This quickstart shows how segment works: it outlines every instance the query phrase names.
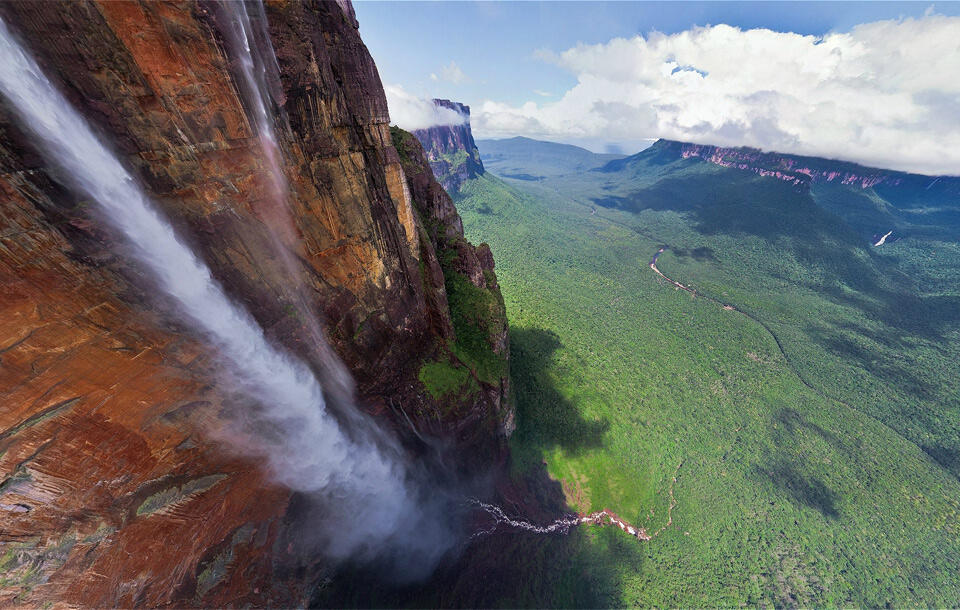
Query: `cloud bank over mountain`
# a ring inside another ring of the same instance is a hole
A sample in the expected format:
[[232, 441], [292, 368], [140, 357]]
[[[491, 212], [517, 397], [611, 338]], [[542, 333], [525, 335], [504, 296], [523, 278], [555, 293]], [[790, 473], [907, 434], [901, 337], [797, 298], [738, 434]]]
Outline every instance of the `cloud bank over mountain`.
[[590, 45], [578, 45], [559, 54], [541, 50], [539, 58], [570, 71], [578, 80], [558, 101], [528, 102], [519, 106], [488, 100], [474, 108], [473, 127], [480, 138], [522, 135], [552, 139], [604, 139], [616, 142], [658, 137], [726, 146], [748, 145], [767, 150], [845, 159], [870, 165], [929, 174], [960, 174], [960, 61], [960, 18], [931, 15], [916, 19], [892, 20], [861, 24], [847, 32], [813, 36], [759, 29], [744, 30], [727, 25], [699, 27], [671, 35], [656, 33]]
[[397, 85], [384, 85], [391, 121], [391, 123], [410, 131], [441, 125], [459, 125], [465, 122], [466, 118], [455, 110], [435, 105], [431, 100], [421, 98], [409, 93]]

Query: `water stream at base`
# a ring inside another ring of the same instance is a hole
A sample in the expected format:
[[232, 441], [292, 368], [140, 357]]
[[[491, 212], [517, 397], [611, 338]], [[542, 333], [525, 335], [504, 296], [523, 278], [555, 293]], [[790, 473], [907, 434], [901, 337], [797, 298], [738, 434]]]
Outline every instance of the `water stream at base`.
[[[651, 541], [672, 525], [673, 521], [672, 513], [677, 504], [674, 494], [674, 489], [682, 460], [675, 470], [669, 489], [669, 500], [666, 523], [651, 534], [646, 528], [632, 525], [608, 509], [605, 509], [584, 515], [566, 515], [545, 524], [539, 525], [523, 519], [511, 517], [499, 506], [483, 502], [475, 498], [468, 499], [467, 504], [486, 513], [491, 520], [491, 527], [480, 528], [469, 538], [471, 540], [494, 533], [500, 526], [535, 534], [551, 534], [556, 533], [567, 534], [571, 528], [584, 525], [612, 525], [641, 541]], [[651, 517], [655, 516], [651, 509]]]

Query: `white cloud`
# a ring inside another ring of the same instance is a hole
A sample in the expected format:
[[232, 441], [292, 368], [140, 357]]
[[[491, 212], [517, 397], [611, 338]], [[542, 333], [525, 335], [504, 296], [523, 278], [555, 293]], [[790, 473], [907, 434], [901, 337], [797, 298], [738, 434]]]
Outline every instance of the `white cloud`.
[[[462, 70], [452, 59], [449, 64], [443, 67], [440, 72], [439, 80], [449, 82], [454, 84], [458, 84], [470, 81]], [[431, 79], [437, 75], [431, 74]]]
[[397, 85], [385, 85], [385, 91], [392, 124], [407, 130], [417, 130], [439, 125], [458, 125], [464, 123], [466, 118], [454, 110], [447, 108], [435, 106], [431, 100], [420, 98], [407, 92], [401, 87]]
[[542, 97], [551, 97], [552, 95], [550, 92], [538, 89], [534, 89], [533, 92], [537, 95], [541, 96]]
[[848, 32], [816, 37], [758, 29], [744, 31], [727, 25], [697, 28], [671, 35], [656, 33], [594, 45], [579, 45], [560, 54], [539, 50], [535, 56], [571, 71], [579, 81], [557, 101], [514, 106], [487, 100], [474, 110], [473, 127], [481, 137], [524, 135], [564, 139], [593, 138], [620, 141], [659, 137], [722, 145], [746, 145], [777, 151], [846, 159], [872, 165], [925, 173], [960, 174], [960, 17], [927, 16], [923, 18], [861, 24]]

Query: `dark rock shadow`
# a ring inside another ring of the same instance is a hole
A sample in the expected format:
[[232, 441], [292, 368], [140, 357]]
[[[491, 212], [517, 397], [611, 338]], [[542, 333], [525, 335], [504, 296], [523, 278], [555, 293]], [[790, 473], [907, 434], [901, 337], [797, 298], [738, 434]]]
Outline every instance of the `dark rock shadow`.
[[583, 418], [577, 408], [554, 387], [550, 372], [554, 364], [554, 353], [563, 346], [559, 338], [553, 331], [533, 328], [512, 328], [510, 333], [511, 343], [511, 373], [516, 397], [517, 427], [514, 438], [514, 445], [528, 455], [532, 453], [539, 455], [557, 446], [573, 454], [583, 450], [602, 446], [604, 435], [609, 425], [607, 421], [588, 421]]

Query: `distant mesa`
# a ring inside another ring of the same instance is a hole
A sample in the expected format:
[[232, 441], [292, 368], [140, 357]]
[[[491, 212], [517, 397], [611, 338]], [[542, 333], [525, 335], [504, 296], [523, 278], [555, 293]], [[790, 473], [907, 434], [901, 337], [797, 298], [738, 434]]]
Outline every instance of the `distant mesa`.
[[465, 118], [463, 123], [458, 125], [439, 125], [412, 131], [423, 146], [428, 158], [429, 163], [438, 181], [451, 194], [458, 192], [461, 185], [466, 181], [486, 173], [472, 134], [469, 120], [470, 106], [444, 99], [432, 99], [436, 106], [453, 110]]
[[641, 161], [649, 161], [653, 157], [668, 161], [693, 158], [717, 165], [746, 171], [800, 185], [821, 184], [834, 184], [864, 189], [880, 187], [908, 187], [960, 195], [960, 178], [950, 177], [934, 177], [869, 167], [844, 161], [763, 151], [747, 147], [732, 148], [681, 142], [661, 139], [645, 151], [622, 159], [612, 161], [595, 171], [611, 173], [622, 171]]

